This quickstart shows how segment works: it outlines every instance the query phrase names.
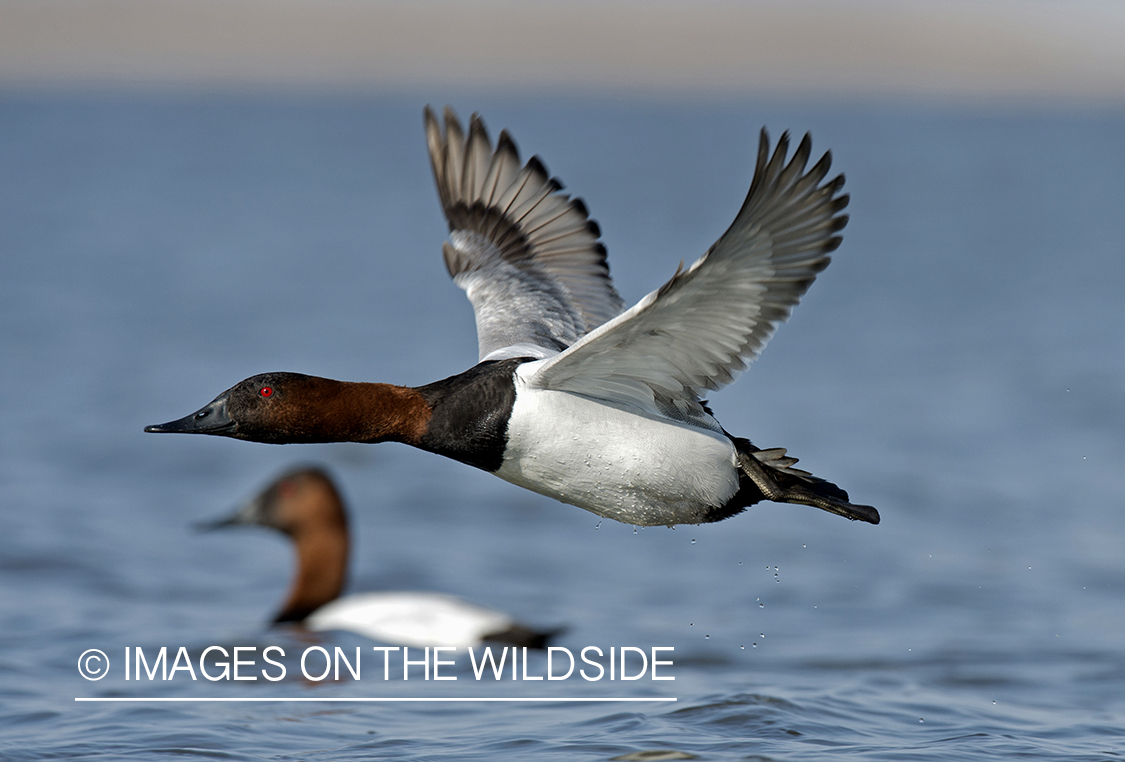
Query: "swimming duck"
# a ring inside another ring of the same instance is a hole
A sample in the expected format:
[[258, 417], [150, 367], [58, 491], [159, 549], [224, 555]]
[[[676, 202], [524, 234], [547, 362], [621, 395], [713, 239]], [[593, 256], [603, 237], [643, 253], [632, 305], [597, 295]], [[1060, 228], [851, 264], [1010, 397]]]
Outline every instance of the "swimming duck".
[[693, 524], [723, 520], [763, 500], [810, 505], [855, 520], [879, 523], [875, 508], [851, 503], [844, 489], [798, 468], [783, 448], [762, 449], [724, 430], [700, 395], [726, 385], [758, 355], [838, 247], [849, 196], [841, 194], [843, 174], [825, 182], [832, 158], [828, 152], [808, 170], [812, 139], [806, 134], [788, 161], [789, 137], [783, 134], [771, 156], [767, 130], [760, 133], [756, 166], [749, 192], [732, 225], [702, 257], [627, 310], [612, 283], [598, 227], [580, 199], [569, 197], [536, 156], [523, 165], [511, 136], [504, 130], [494, 148], [480, 115], [472, 116], [467, 137], [456, 114], [446, 107], [443, 127], [428, 106], [423, 119], [432, 169], [450, 233], [442, 248], [446, 268], [474, 306], [480, 362], [462, 373], [420, 387], [347, 382], [288, 372], [263, 373], [242, 381], [198, 411], [176, 421], [145, 428], [148, 432], [209, 434], [265, 443], [402, 442], [486, 470], [512, 483], [615, 520], [636, 525]]
[[348, 522], [344, 504], [332, 479], [320, 468], [304, 467], [286, 472], [229, 517], [201, 525], [206, 531], [244, 525], [259, 525], [277, 529], [292, 540], [297, 556], [297, 568], [288, 597], [273, 623], [300, 623], [312, 631], [348, 630], [388, 644], [413, 646], [477, 646], [485, 640], [542, 649], [559, 630], [537, 631], [518, 623], [506, 614], [469, 603], [450, 595], [428, 592], [378, 592], [353, 594], [339, 598], [345, 582], [349, 550]]

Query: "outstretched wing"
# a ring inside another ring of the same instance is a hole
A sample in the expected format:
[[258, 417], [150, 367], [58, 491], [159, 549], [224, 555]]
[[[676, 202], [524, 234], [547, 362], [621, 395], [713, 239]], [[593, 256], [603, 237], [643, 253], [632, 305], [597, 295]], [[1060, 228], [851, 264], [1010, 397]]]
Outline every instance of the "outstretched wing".
[[843, 175], [822, 184], [832, 161], [828, 152], [806, 173], [812, 139], [806, 134], [787, 165], [788, 135], [784, 134], [771, 158], [768, 134], [762, 129], [754, 177], [747, 198], [731, 226], [703, 257], [624, 313], [595, 330], [561, 354], [537, 364], [527, 381], [537, 387], [575, 392], [697, 422], [703, 417], [698, 395], [704, 390], [721, 388], [760, 353], [780, 323], [785, 320], [842, 240], [836, 233], [845, 226], [848, 195], [838, 195], [844, 183]]
[[476, 315], [480, 360], [521, 356], [548, 357], [568, 347], [597, 326], [621, 312], [624, 306], [610, 279], [604, 246], [599, 241], [600, 232], [581, 200], [561, 193], [562, 184], [549, 176], [541, 161], [535, 156], [521, 168], [518, 151], [507, 131], [501, 131], [495, 151], [479, 114], [471, 117], [467, 139], [455, 113], [446, 106], [444, 133], [432, 111], [425, 108], [426, 137], [439, 197], [450, 227], [449, 240], [442, 246], [446, 266], [455, 283], [466, 291]]

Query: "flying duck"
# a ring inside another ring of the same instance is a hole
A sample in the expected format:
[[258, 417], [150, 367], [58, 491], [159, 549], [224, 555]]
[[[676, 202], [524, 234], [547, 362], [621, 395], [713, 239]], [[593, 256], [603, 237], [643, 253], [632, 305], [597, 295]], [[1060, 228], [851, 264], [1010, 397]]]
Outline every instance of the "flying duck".
[[486, 470], [512, 483], [607, 518], [636, 525], [693, 524], [723, 520], [763, 500], [808, 505], [855, 520], [879, 523], [876, 508], [852, 503], [843, 488], [798, 468], [783, 448], [761, 449], [722, 428], [700, 395], [725, 386], [758, 355], [838, 247], [847, 218], [843, 174], [827, 181], [830, 152], [808, 168], [812, 139], [806, 134], [790, 158], [787, 132], [771, 153], [767, 130], [760, 132], [757, 161], [749, 192], [733, 223], [703, 256], [628, 309], [613, 286], [599, 229], [580, 199], [569, 197], [536, 156], [523, 165], [511, 136], [502, 130], [494, 148], [481, 117], [473, 115], [466, 135], [456, 114], [446, 107], [443, 127], [428, 106], [424, 113], [426, 139], [438, 193], [451, 233], [442, 248], [447, 270], [475, 308], [480, 362], [463, 372], [420, 387], [338, 381], [290, 372], [270, 372], [249, 377], [185, 418], [145, 428], [145, 432], [209, 434], [265, 443], [401, 442]]

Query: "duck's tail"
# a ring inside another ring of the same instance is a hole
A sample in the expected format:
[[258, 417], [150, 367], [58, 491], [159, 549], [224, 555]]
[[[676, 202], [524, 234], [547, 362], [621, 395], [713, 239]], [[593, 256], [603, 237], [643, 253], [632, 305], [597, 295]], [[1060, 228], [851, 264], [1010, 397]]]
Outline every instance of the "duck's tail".
[[545, 649], [552, 639], [565, 631], [566, 627], [559, 627], [548, 630], [536, 630], [514, 622], [510, 627], [504, 630], [485, 635], [481, 640], [507, 644], [537, 649]]
[[751, 505], [763, 499], [778, 502], [808, 505], [855, 520], [878, 524], [881, 519], [875, 507], [850, 503], [848, 493], [836, 485], [801, 469], [793, 468], [798, 459], [787, 456], [784, 448], [759, 449], [744, 438], [731, 437], [737, 450], [743, 485], [739, 493], [744, 493], [745, 505]]

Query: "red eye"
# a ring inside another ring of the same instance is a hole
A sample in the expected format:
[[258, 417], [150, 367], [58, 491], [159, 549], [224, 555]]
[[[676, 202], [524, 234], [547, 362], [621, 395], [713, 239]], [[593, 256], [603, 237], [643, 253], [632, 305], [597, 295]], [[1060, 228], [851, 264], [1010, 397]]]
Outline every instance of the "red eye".
[[261, 388], [259, 394], [263, 397], [270, 397], [273, 393], [273, 389], [267, 386]]

